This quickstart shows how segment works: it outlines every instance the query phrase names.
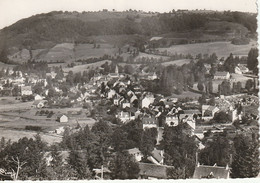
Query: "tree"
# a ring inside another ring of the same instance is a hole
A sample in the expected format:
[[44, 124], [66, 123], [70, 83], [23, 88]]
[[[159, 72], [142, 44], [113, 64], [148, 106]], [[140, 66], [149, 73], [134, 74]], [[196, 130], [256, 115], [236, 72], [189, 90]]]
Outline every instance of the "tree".
[[200, 98], [199, 96], [198, 102], [202, 105], [207, 103], [206, 100], [206, 94], [204, 92]]
[[250, 79], [249, 78], [246, 82], [245, 87], [247, 90], [248, 91], [249, 91], [253, 88], [254, 84], [254, 82]]
[[6, 46], [4, 45], [0, 53], [0, 62], [7, 63], [9, 62], [9, 60], [7, 56], [8, 54]]
[[198, 147], [194, 137], [189, 136], [188, 134], [184, 133], [185, 125], [181, 124], [175, 127], [169, 127], [167, 126], [164, 128], [163, 139], [161, 143], [163, 150], [164, 148], [165, 154], [165, 161], [166, 165], [174, 166], [177, 169], [181, 169], [183, 172], [184, 176], [182, 177], [187, 178], [188, 178], [192, 176], [194, 171], [195, 166], [195, 162], [196, 152]]
[[132, 65], [126, 64], [124, 67], [124, 72], [127, 74], [133, 74], [134, 72], [134, 67], [133, 69]]
[[111, 170], [111, 175], [112, 179], [136, 179], [138, 178], [138, 174], [140, 170], [137, 162], [135, 162], [134, 158], [125, 151], [126, 152], [118, 152], [115, 157], [111, 161], [109, 169]]
[[76, 175], [78, 178], [79, 179], [91, 179], [92, 177], [92, 175], [88, 167], [87, 159], [86, 155], [82, 152], [74, 150], [70, 151], [68, 162], [75, 171], [77, 172]]
[[197, 87], [199, 91], [203, 91], [204, 90], [204, 86], [203, 83], [199, 82], [198, 83]]
[[257, 59], [258, 55], [258, 49], [256, 48], [251, 48], [251, 49], [248, 54], [247, 63], [247, 67], [248, 65], [249, 70], [253, 70], [256, 74], [255, 69], [257, 69], [258, 61]]
[[259, 152], [259, 141], [258, 139], [254, 139], [250, 140], [247, 136], [243, 135], [238, 135], [234, 140], [234, 145], [235, 149], [234, 160], [231, 167], [232, 168], [232, 172], [231, 176], [234, 178], [245, 178], [256, 177], [259, 173], [260, 169]]
[[226, 112], [222, 111], [215, 113], [214, 117], [213, 118], [214, 121], [218, 123], [226, 123], [231, 121], [231, 120], [229, 116]]
[[214, 165], [215, 163], [219, 166], [226, 166], [230, 161], [230, 155], [231, 147], [229, 144], [229, 140], [227, 136], [223, 134], [218, 134], [218, 135], [213, 137], [212, 141], [209, 141], [206, 143], [206, 147], [200, 151], [199, 156], [199, 161], [201, 164], [210, 165]]
[[185, 175], [182, 169], [180, 168], [167, 168], [166, 173], [168, 178], [171, 179], [185, 179]]
[[0, 163], [5, 169], [14, 170], [16, 173], [16, 178], [20, 180], [31, 179], [38, 179], [36, 180], [47, 178], [46, 162], [44, 158], [44, 153], [46, 148], [46, 144], [42, 141], [39, 135], [36, 135], [34, 139], [29, 139], [25, 137], [21, 139], [17, 140], [19, 141], [6, 146], [0, 153]]
[[[144, 131], [142, 135], [140, 146], [139, 148], [141, 152], [144, 156], [144, 160], [146, 160], [148, 156], [150, 156], [152, 151], [154, 150], [154, 147], [156, 143], [156, 139], [155, 139], [157, 135], [153, 135], [151, 130], [153, 129], [147, 129], [145, 130]], [[156, 132], [158, 131], [155, 128]]]

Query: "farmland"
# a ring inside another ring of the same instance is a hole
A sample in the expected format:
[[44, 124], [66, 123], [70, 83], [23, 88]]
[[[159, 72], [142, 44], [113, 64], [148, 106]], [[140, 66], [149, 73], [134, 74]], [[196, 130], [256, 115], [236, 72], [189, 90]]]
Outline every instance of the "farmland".
[[209, 54], [216, 53], [216, 55], [220, 58], [229, 56], [231, 52], [234, 56], [244, 56], [248, 55], [249, 50], [252, 48], [256, 47], [257, 45], [256, 41], [251, 41], [250, 44], [246, 45], [234, 45], [229, 42], [220, 42], [200, 43], [193, 44], [175, 45], [168, 48], [158, 48], [159, 51], [163, 51], [167, 50], [167, 52], [169, 52], [173, 54], [177, 53], [180, 54], [188, 54], [188, 53], [194, 56], [200, 53], [203, 54]]
[[[87, 125], [92, 126], [95, 122], [95, 120], [86, 116], [86, 111], [81, 108], [53, 108], [47, 109], [55, 114], [49, 118], [44, 114], [48, 110], [33, 108], [31, 106], [33, 102], [24, 102], [22, 103], [13, 97], [3, 97], [0, 101], [0, 138], [4, 137], [13, 141], [17, 140], [20, 138], [25, 136], [29, 138], [34, 136], [37, 132], [25, 130], [26, 126], [33, 126], [41, 128], [40, 133], [44, 141], [49, 143], [58, 142], [61, 140], [61, 136], [54, 133], [55, 129], [65, 126], [75, 127], [75, 126], [79, 125], [83, 127]], [[69, 119], [69, 123], [60, 123], [56, 121], [58, 114], [68, 114]], [[70, 114], [74, 112], [78, 112], [78, 114]]]

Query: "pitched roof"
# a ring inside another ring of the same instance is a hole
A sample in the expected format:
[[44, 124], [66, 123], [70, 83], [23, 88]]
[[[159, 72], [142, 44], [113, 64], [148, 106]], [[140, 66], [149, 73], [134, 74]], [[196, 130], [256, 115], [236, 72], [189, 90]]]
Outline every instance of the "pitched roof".
[[195, 167], [195, 172], [194, 170], [193, 178], [198, 179], [204, 178], [210, 175], [211, 175], [215, 178], [221, 178], [225, 179], [229, 178], [229, 173], [230, 169], [227, 167], [211, 166], [201, 165], [199, 165]]
[[227, 72], [217, 72], [216, 71], [215, 76], [225, 76], [229, 73]]
[[139, 170], [139, 175], [147, 177], [152, 177], [160, 179], [167, 179], [167, 168], [175, 168], [172, 166], [160, 165], [145, 163], [139, 163], [139, 167], [140, 171]]

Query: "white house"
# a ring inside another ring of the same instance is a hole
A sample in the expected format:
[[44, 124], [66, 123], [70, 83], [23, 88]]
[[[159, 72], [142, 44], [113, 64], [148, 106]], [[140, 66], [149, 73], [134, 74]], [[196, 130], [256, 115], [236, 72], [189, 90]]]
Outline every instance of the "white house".
[[136, 119], [135, 118], [135, 116], [130, 116], [132, 115], [128, 112], [120, 111], [122, 112], [120, 112], [115, 116], [118, 118], [124, 123], [128, 121]]
[[32, 105], [32, 107], [39, 108], [43, 108], [47, 102], [46, 100], [38, 100], [34, 101], [34, 103]]
[[221, 79], [222, 80], [226, 79], [230, 79], [230, 73], [228, 72], [221, 72], [217, 71], [214, 76], [214, 79], [217, 80]]
[[142, 121], [143, 123], [143, 129], [150, 128], [157, 128], [158, 126], [158, 124], [156, 118], [154, 117], [148, 116], [150, 117], [143, 117]]
[[141, 107], [144, 108], [149, 108], [149, 105], [153, 103], [155, 99], [155, 98], [151, 96], [147, 96], [143, 98], [141, 103]]
[[62, 114], [60, 115], [58, 115], [57, 120], [61, 123], [67, 123], [68, 121], [68, 117], [66, 115]]
[[32, 90], [31, 86], [21, 86], [21, 95], [32, 95]]
[[113, 98], [113, 97], [116, 93], [116, 91], [114, 90], [109, 90], [109, 92], [107, 94], [107, 98], [109, 99]]
[[178, 116], [175, 114], [170, 114], [166, 116], [166, 118], [165, 123], [169, 126], [177, 126], [179, 121]]
[[128, 149], [127, 152], [134, 157], [137, 162], [140, 162], [143, 157], [143, 155], [139, 149], [137, 148], [131, 148], [133, 149]]
[[35, 94], [34, 100], [43, 100], [43, 97], [38, 94], [36, 96]]
[[216, 112], [217, 112], [221, 109], [217, 108], [219, 107], [207, 105], [202, 105], [202, 119], [207, 120], [209, 120], [213, 118]]

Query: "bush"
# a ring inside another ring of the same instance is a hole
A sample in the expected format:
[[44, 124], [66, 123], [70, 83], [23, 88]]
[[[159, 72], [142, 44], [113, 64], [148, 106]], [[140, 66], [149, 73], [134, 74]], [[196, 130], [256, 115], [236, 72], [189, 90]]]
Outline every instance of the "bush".
[[38, 126], [27, 126], [26, 125], [25, 130], [38, 131], [42, 131], [42, 128]]

